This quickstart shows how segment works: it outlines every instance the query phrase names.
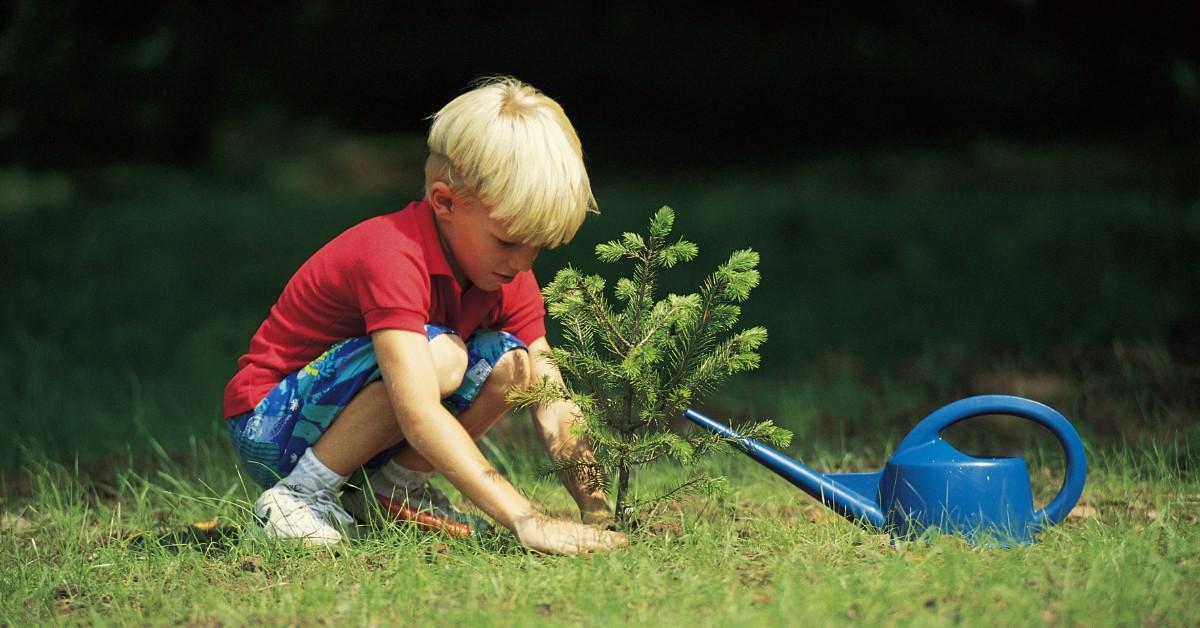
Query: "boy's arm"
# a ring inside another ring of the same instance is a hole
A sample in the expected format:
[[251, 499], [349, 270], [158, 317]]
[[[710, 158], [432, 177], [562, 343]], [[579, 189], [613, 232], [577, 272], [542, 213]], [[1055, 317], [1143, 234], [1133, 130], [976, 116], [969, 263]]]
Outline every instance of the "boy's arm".
[[436, 376], [427, 338], [422, 334], [400, 330], [382, 330], [371, 333], [377, 358], [394, 412], [405, 440], [412, 446], [470, 500], [489, 515], [514, 532], [523, 544], [538, 550], [566, 553], [611, 547], [624, 543], [624, 537], [592, 527], [550, 518], [537, 512], [533, 505], [491, 466], [464, 428], [439, 402]]
[[[587, 442], [576, 433], [575, 426], [582, 420], [578, 406], [570, 400], [561, 400], [550, 404], [534, 407], [532, 411], [535, 424], [551, 460], [568, 460], [585, 464], [595, 462], [595, 458]], [[613, 516], [600, 481], [593, 474], [597, 472], [590, 468], [582, 468], [575, 472], [565, 471], [560, 474], [560, 480], [579, 506], [582, 520], [587, 523], [603, 523], [611, 520]], [[551, 348], [544, 336], [528, 346], [532, 362], [533, 381], [540, 381], [544, 376], [554, 383], [562, 384], [561, 374], [545, 355]]]

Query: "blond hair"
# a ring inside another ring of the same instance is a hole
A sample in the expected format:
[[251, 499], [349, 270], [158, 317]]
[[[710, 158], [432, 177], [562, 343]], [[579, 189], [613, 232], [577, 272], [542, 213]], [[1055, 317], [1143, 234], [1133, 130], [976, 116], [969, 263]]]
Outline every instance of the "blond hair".
[[490, 215], [505, 224], [511, 236], [525, 243], [552, 248], [571, 240], [589, 211], [598, 213], [576, 132], [560, 105], [534, 88], [512, 77], [490, 77], [477, 82], [474, 88], [451, 101], [434, 116], [428, 139], [430, 154], [426, 163], [426, 195], [433, 181], [444, 181], [457, 192], [470, 191], [492, 207]]

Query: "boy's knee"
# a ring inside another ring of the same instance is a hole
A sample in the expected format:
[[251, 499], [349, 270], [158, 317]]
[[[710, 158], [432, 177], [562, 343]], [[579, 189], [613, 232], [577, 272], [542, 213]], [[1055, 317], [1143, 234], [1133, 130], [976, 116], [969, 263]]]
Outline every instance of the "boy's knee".
[[506, 352], [497, 362], [492, 372], [489, 376], [489, 380], [496, 381], [505, 393], [512, 388], [525, 389], [531, 384], [531, 365], [528, 352], [523, 349], [513, 349]]
[[456, 391], [461, 384], [468, 365], [468, 354], [466, 345], [458, 335], [446, 333], [438, 336], [430, 341], [430, 347], [437, 376], [440, 395], [444, 397]]

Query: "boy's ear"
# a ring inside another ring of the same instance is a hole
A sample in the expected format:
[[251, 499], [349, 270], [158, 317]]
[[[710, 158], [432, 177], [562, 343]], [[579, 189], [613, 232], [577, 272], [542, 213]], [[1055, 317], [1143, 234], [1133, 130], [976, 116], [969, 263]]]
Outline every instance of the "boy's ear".
[[437, 217], [444, 220], [451, 218], [454, 208], [455, 195], [448, 184], [442, 181], [436, 181], [429, 186], [428, 199]]

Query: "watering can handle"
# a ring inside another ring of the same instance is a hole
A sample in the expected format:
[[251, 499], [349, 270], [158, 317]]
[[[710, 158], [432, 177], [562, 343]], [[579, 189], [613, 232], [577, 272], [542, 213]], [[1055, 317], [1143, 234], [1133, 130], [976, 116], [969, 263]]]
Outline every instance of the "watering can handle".
[[1041, 403], [1020, 397], [1003, 395], [983, 395], [962, 399], [949, 404], [932, 413], [914, 427], [896, 449], [899, 451], [936, 440], [944, 429], [963, 420], [983, 415], [1009, 415], [1024, 418], [1040, 424], [1052, 432], [1064, 449], [1066, 461], [1066, 476], [1059, 492], [1051, 502], [1035, 514], [1039, 521], [1049, 524], [1055, 524], [1064, 519], [1081, 496], [1086, 477], [1086, 462], [1083, 444], [1076, 430], [1062, 414]]

